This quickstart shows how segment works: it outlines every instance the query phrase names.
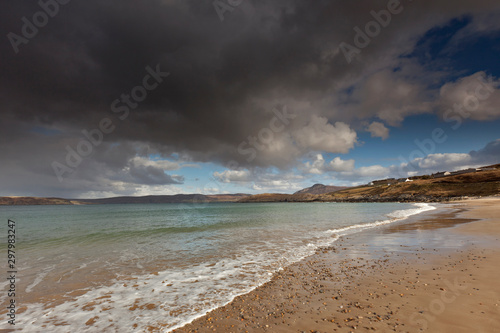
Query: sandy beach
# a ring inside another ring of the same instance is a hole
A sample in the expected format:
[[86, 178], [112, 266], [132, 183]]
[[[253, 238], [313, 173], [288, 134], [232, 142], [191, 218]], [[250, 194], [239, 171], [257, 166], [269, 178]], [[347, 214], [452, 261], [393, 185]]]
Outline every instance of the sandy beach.
[[500, 332], [500, 285], [497, 280], [500, 275], [500, 198], [486, 198], [441, 205], [439, 209], [429, 213], [424, 213], [405, 221], [365, 231], [339, 239], [333, 247], [322, 249], [312, 256], [283, 270], [269, 282], [253, 291], [175, 331], [180, 332], [369, 332]]

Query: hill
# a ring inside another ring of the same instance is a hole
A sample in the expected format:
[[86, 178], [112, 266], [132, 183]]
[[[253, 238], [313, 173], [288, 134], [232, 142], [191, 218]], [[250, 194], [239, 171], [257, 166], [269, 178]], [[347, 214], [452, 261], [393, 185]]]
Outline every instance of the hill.
[[75, 203], [70, 200], [66, 199], [58, 198], [51, 198], [29, 197], [14, 197], [10, 196], [8, 197], [0, 197], [0, 205], [71, 205]]
[[306, 202], [321, 201], [318, 199], [320, 195], [318, 195], [307, 193], [302, 194], [302, 193], [287, 194], [275, 193], [265, 193], [263, 194], [252, 195], [241, 199], [237, 202], [243, 203], [270, 202]]
[[346, 189], [349, 187], [341, 186], [329, 186], [321, 184], [316, 184], [310, 187], [306, 188], [305, 188], [294, 193], [295, 194], [315, 194], [313, 195], [328, 193], [335, 192], [341, 190]]
[[368, 186], [361, 186], [322, 195], [317, 196], [317, 201], [344, 201], [348, 202], [365, 201], [375, 201], [379, 202], [388, 201], [442, 201], [451, 200], [463, 197], [471, 197], [500, 195], [500, 169], [489, 171], [484, 171], [450, 176], [442, 178], [426, 179], [418, 179], [411, 182], [406, 182], [390, 185]]
[[243, 198], [238, 202], [243, 202], [247, 203], [254, 202], [252, 203], [261, 202], [305, 202], [318, 201], [318, 195], [327, 193], [331, 193], [342, 190], [348, 189], [348, 187], [332, 186], [328, 186], [321, 184], [316, 184], [298, 191], [293, 194], [268, 193], [253, 195]]

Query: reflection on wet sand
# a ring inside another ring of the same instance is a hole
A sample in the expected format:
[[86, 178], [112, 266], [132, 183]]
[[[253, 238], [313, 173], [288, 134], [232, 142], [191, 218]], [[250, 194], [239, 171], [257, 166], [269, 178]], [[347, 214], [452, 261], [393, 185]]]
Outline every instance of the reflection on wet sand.
[[476, 221], [479, 219], [461, 218], [457, 216], [466, 211], [464, 208], [448, 208], [449, 212], [430, 213], [423, 216], [419, 219], [411, 218], [403, 223], [394, 224], [380, 230], [385, 233], [395, 233], [416, 230], [431, 230], [443, 228], [448, 228], [457, 226], [457, 225]]

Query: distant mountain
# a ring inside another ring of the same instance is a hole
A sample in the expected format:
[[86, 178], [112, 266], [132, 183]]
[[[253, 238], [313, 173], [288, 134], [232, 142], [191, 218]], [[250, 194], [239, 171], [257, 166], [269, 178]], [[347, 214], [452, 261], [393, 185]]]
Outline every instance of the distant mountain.
[[318, 194], [322, 194], [334, 192], [341, 190], [347, 189], [349, 187], [341, 186], [329, 186], [321, 184], [316, 184], [312, 186], [311, 187], [305, 188], [294, 193], [295, 194], [313, 194], [317, 195]]
[[301, 202], [306, 201], [303, 199], [307, 196], [313, 196], [308, 194], [300, 195], [302, 194], [297, 195], [293, 194], [293, 195], [289, 194], [273, 193], [265, 193], [259, 194], [249, 196], [241, 199], [239, 202], [244, 203], [273, 202], [294, 202], [296, 201]]
[[0, 205], [71, 205], [76, 203], [69, 200], [60, 198], [51, 198], [29, 197], [14, 197], [8, 196], [10, 197], [0, 197]]
[[248, 194], [237, 193], [239, 194], [221, 194], [213, 195], [191, 194], [164, 195], [148, 196], [142, 196], [138, 197], [130, 196], [116, 197], [97, 199], [84, 199], [72, 200], [84, 204], [134, 204], [157, 203], [195, 203], [218, 202], [234, 202], [249, 196]]

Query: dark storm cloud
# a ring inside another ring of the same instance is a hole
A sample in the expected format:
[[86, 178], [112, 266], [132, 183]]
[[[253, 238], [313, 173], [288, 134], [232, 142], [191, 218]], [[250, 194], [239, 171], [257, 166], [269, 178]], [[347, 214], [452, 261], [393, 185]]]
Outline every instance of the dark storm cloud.
[[[378, 116], [390, 123], [392, 118], [362, 104], [357, 117], [354, 101], [348, 107], [338, 95], [359, 83], [367, 73], [397, 66], [399, 55], [412, 51], [419, 37], [429, 29], [458, 16], [489, 11], [498, 6], [496, 1], [476, 1], [469, 3], [450, 1], [427, 1], [401, 2], [404, 9], [349, 65], [339, 48], [341, 42], [353, 43], [354, 26], [362, 26], [373, 18], [369, 11], [386, 9], [388, 1], [245, 1], [232, 12], [226, 12], [224, 22], [220, 21], [211, 1], [152, 0], [88, 1], [74, 0], [59, 6], [59, 12], [15, 53], [7, 35], [12, 32], [22, 36], [23, 16], [32, 21], [33, 14], [42, 9], [37, 2], [10, 1], [4, 4], [0, 16], [1, 43], [0, 96], [2, 100], [1, 146], [3, 158], [9, 161], [3, 168], [19, 177], [33, 177], [40, 187], [57, 182], [50, 164], [55, 160], [63, 162], [67, 145], [76, 145], [82, 136], [81, 131], [97, 128], [102, 117], [110, 117], [115, 127], [72, 176], [82, 182], [130, 167], [132, 157], [158, 154], [168, 157], [174, 152], [191, 161], [212, 161], [225, 164], [232, 159], [244, 166], [288, 168], [310, 147], [294, 145], [303, 126], [315, 130], [314, 123], [326, 123], [319, 131], [327, 133], [338, 120], [354, 128], [365, 127], [356, 123], [357, 119]], [[276, 137], [280, 147], [260, 152], [256, 158], [249, 161], [248, 156], [238, 152], [238, 146], [250, 135], [257, 135], [261, 129], [267, 127], [273, 116], [273, 106], [285, 104], [298, 118]], [[124, 121], [111, 111], [111, 103], [142, 83], [149, 66], [154, 69], [158, 64], [162, 71], [170, 73]], [[151, 166], [130, 169], [131, 184], [165, 184], [182, 182], [182, 178], [175, 178]], [[349, 134], [349, 140], [339, 140], [338, 152], [349, 150], [357, 138]], [[396, 122], [407, 115], [426, 111], [416, 104], [394, 118]], [[32, 133], [35, 126], [45, 128], [50, 134]], [[4, 182], [15, 189], [13, 178]], [[409, 81], [420, 89], [424, 83]], [[348, 126], [334, 125], [350, 133]], [[357, 87], [354, 91], [366, 91], [365, 87]]]

